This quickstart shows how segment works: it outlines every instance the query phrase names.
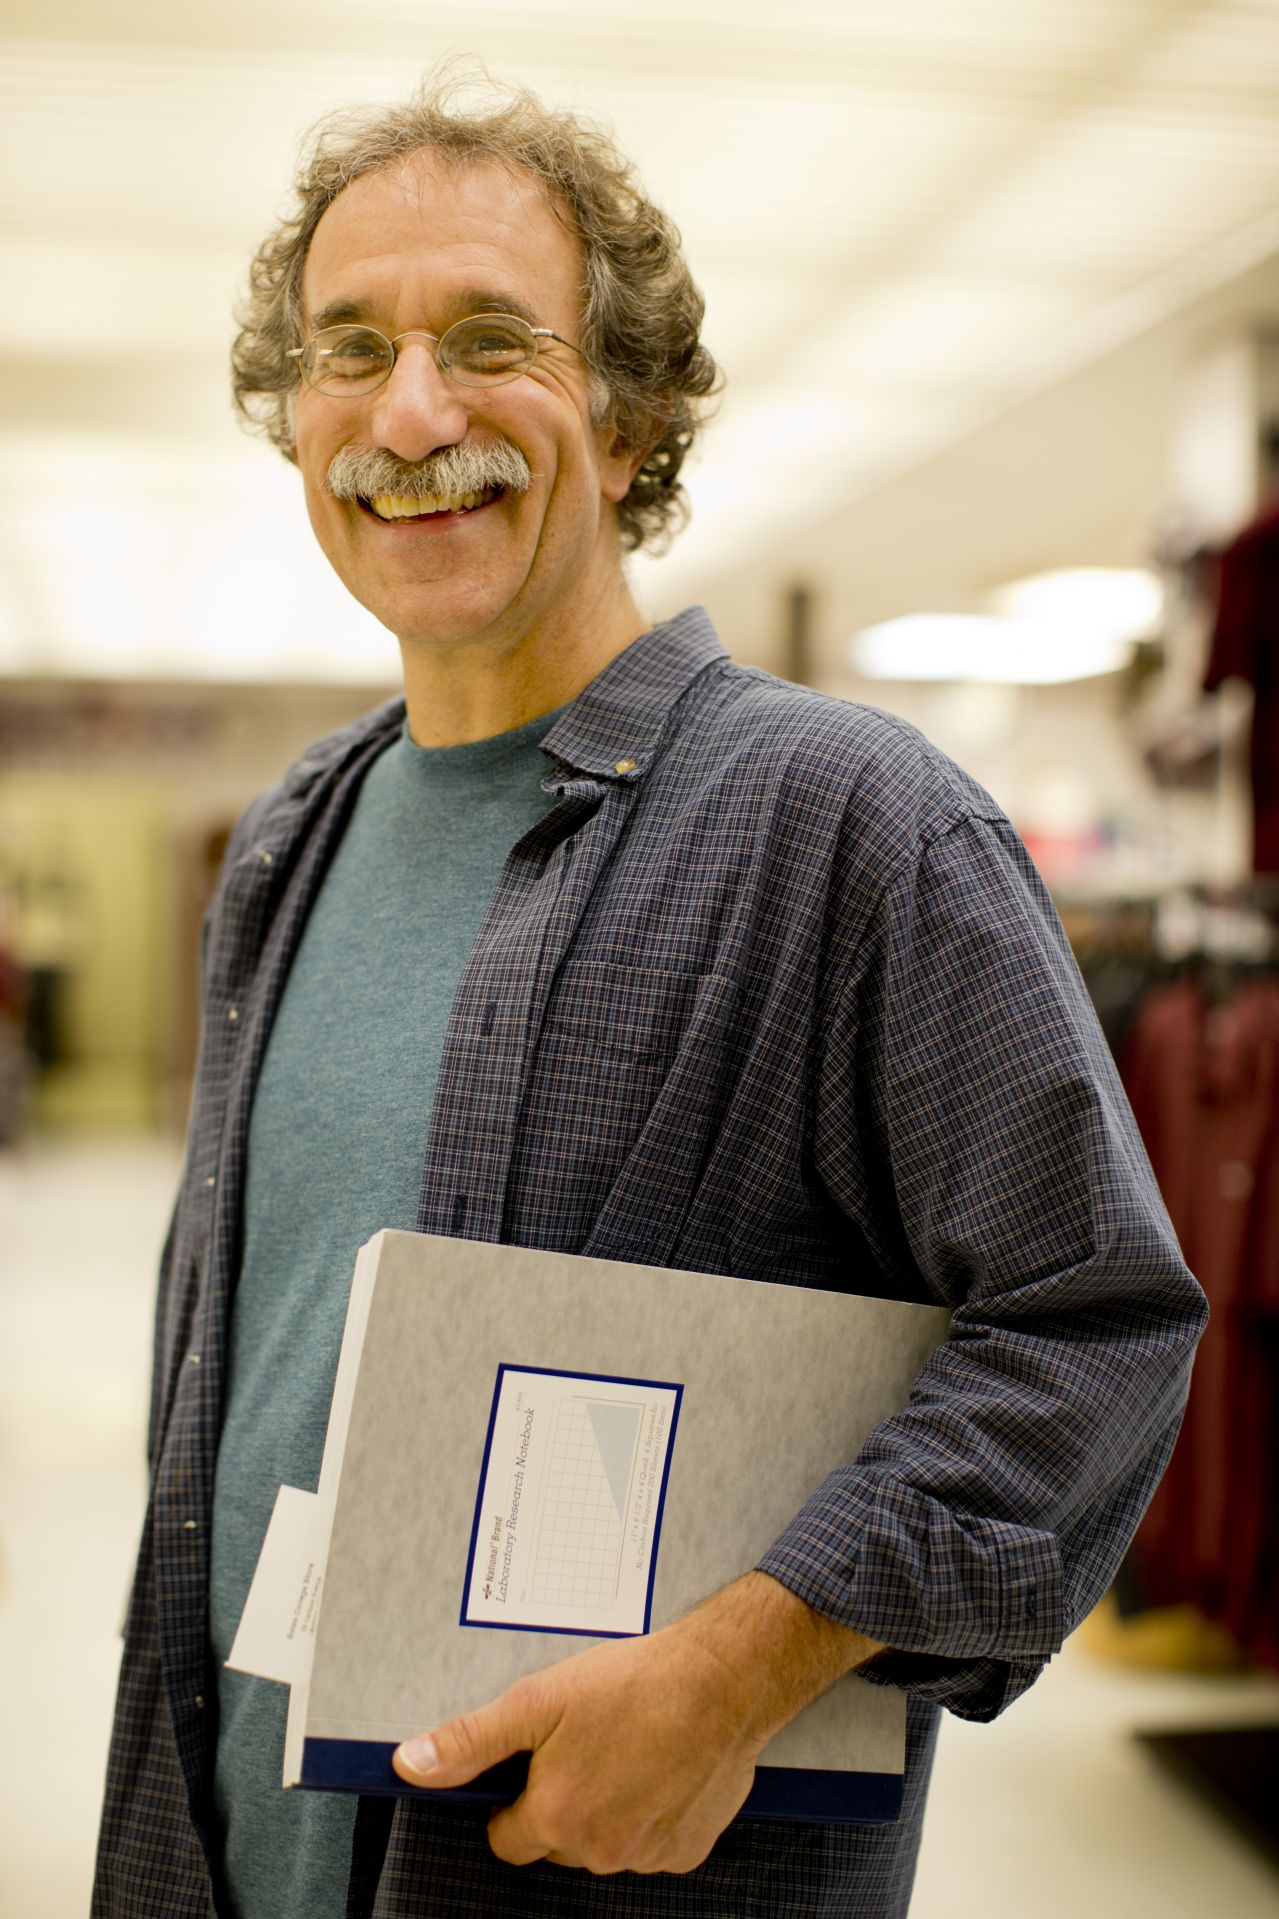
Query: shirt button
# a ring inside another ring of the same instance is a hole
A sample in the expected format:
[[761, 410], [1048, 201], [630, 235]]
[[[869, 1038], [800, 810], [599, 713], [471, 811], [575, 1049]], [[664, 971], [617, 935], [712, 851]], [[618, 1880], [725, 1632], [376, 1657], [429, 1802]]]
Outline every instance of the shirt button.
[[260, 859], [262, 864], [269, 867], [273, 862], [273, 856], [268, 850], [260, 850]]
[[238, 1007], [232, 1006], [227, 1009], [227, 1019], [232, 1022], [238, 1020]]
[[197, 1709], [203, 1709], [205, 1701], [202, 1695], [195, 1695], [194, 1699], [194, 1703]]
[[216, 1182], [215, 1176], [207, 1176], [203, 1182], [206, 1188], [211, 1188], [215, 1186]]
[[615, 763], [614, 772], [620, 775], [628, 773], [636, 768], [637, 762], [633, 759], [622, 759]]
[[184, 1530], [193, 1531], [197, 1529], [198, 1522], [193, 1519], [189, 1519], [184, 1522]]
[[193, 1352], [188, 1355], [188, 1363], [198, 1367], [201, 1362], [201, 1354]]

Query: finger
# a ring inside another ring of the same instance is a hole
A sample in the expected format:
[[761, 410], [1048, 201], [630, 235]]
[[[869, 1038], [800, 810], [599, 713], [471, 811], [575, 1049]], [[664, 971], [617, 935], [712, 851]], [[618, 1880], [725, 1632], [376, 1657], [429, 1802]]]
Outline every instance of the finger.
[[530, 1716], [525, 1695], [519, 1688], [513, 1688], [476, 1712], [458, 1716], [429, 1733], [404, 1742], [393, 1755], [394, 1770], [411, 1784], [435, 1788], [459, 1786], [517, 1752], [534, 1750], [540, 1735]]
[[550, 1840], [538, 1834], [526, 1808], [526, 1794], [515, 1803], [494, 1813], [488, 1824], [488, 1843], [496, 1857], [514, 1866], [527, 1865], [548, 1857], [551, 1851]]

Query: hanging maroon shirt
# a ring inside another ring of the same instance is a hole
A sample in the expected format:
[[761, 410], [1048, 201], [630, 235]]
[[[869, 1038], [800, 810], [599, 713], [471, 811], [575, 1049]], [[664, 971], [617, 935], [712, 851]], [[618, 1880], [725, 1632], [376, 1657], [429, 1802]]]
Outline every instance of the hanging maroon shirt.
[[1259, 873], [1279, 873], [1279, 506], [1273, 506], [1233, 541], [1221, 557], [1216, 624], [1203, 687], [1213, 691], [1228, 677], [1237, 676], [1251, 683], [1255, 697], [1250, 750], [1250, 767], [1254, 805], [1254, 870]]
[[1148, 995], [1130, 1032], [1123, 1059], [1123, 1079], [1186, 1259], [1208, 1295], [1212, 1316], [1200, 1345], [1182, 1432], [1168, 1470], [1133, 1545], [1144, 1600], [1152, 1606], [1187, 1602], [1228, 1626], [1254, 1656], [1279, 1665], [1279, 1633], [1274, 1629], [1279, 1471], [1270, 1443], [1274, 1348], [1266, 1334], [1279, 1301], [1279, 1202], [1279, 980], [1269, 974], [1242, 982], [1228, 1003], [1214, 1007], [1194, 980], [1185, 977]]

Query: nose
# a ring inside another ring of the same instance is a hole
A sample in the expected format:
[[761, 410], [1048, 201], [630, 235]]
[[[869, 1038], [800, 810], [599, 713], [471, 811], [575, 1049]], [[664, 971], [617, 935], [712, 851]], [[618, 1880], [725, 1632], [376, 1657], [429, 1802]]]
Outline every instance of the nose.
[[443, 446], [458, 444], [465, 435], [470, 420], [460, 389], [442, 373], [436, 362], [433, 340], [407, 337], [400, 342], [396, 362], [386, 383], [374, 394], [371, 426], [376, 443], [406, 461], [419, 461]]

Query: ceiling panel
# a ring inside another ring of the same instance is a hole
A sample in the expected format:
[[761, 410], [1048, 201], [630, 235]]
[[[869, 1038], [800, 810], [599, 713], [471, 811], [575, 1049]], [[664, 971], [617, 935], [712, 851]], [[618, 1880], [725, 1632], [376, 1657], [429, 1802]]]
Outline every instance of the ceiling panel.
[[808, 337], [808, 352], [796, 357], [798, 366], [828, 379], [855, 367], [857, 379], [881, 389], [951, 390], [959, 383], [984, 376], [1023, 345], [1075, 319], [1088, 296], [1052, 282], [954, 278], [923, 274], [880, 286], [853, 311], [842, 315], [831, 328], [815, 327]]
[[98, 0], [7, 0], [3, 28], [11, 37], [196, 48], [282, 48], [304, 57], [334, 45], [351, 48], [374, 40], [394, 52], [421, 52], [424, 39], [475, 48], [522, 64], [539, 46], [552, 49], [557, 64], [601, 65], [616, 72], [618, 52], [650, 49], [663, 55], [667, 73], [688, 65], [691, 51], [713, 50], [721, 69], [736, 73], [751, 60], [776, 71], [812, 63], [814, 55], [843, 50], [878, 68], [953, 70], [960, 85], [974, 75], [1048, 76], [1065, 61], [1105, 58], [1132, 35], [1147, 36], [1195, 9], [1181, 0], [1035, 0], [1033, 7], [1006, 0], [800, 0], [787, 7], [782, 31], [773, 0], [623, 0], [605, 9], [584, 0], [488, 0], [480, 16], [437, 23], [425, 16], [419, 0], [377, 0], [354, 14], [345, 0], [225, 0], [211, 9], [175, 7], [164, 0], [122, 0], [105, 10]]
[[1128, 285], [1215, 236], [1258, 216], [1279, 197], [1279, 115], [1264, 122], [1238, 121], [1224, 115], [1200, 116], [1190, 125], [1167, 114], [1125, 113], [1116, 108], [1080, 115], [1026, 160], [1022, 170], [958, 218], [943, 245], [944, 257], [995, 273], [1004, 265], [1059, 276], [1072, 273], [1114, 284], [1116, 274]]
[[1279, 0], [1251, 0], [1247, 3], [1198, 9], [1155, 43], [1140, 64], [1139, 77], [1142, 84], [1185, 110], [1229, 99], [1234, 111], [1265, 114], [1273, 110], [1274, 90], [1279, 84]]
[[[613, 126], [655, 195], [677, 219], [708, 300], [708, 337], [731, 376], [718, 419], [690, 476], [696, 522], [675, 553], [687, 583], [783, 538], [788, 527], [874, 486], [1180, 298], [1190, 299], [1279, 200], [1279, 0], [797, 0], [780, 14], [772, 0], [492, 1], [461, 31], [499, 77], [518, 79]], [[108, 470], [111, 435], [132, 436], [143, 463], [120, 468], [120, 494], [185, 447], [184, 489], [166, 538], [180, 548], [182, 524], [226, 513], [227, 473], [257, 473], [268, 455], [236, 441], [223, 386], [230, 313], [251, 250], [282, 204], [301, 132], [335, 105], [405, 96], [428, 63], [459, 48], [459, 16], [395, 0], [224, 0], [214, 9], [136, 0], [8, 0], [0, 26], [0, 390], [26, 435], [43, 408], [49, 446], [95, 441]], [[30, 442], [0, 435], [0, 488], [15, 496], [30, 465]], [[253, 493], [252, 551], [293, 492], [282, 468], [279, 492]], [[149, 494], [115, 505], [145, 516]], [[197, 572], [206, 534], [191, 532]], [[294, 519], [281, 551], [298, 552]]]

